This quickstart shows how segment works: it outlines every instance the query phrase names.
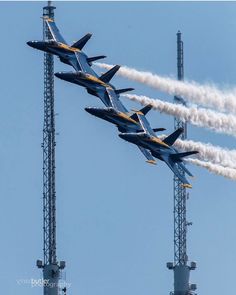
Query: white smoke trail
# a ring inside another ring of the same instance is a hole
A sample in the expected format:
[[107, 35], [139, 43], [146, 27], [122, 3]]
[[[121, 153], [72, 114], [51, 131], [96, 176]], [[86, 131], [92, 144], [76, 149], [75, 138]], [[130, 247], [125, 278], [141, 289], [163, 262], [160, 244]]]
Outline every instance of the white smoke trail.
[[167, 114], [175, 116], [180, 118], [181, 120], [186, 121], [194, 125], [202, 127], [206, 127], [217, 132], [226, 134], [236, 136], [236, 117], [233, 115], [228, 115], [210, 110], [201, 108], [193, 107], [188, 108], [182, 105], [165, 102], [157, 99], [153, 99], [145, 96], [142, 96], [127, 94], [122, 95], [132, 100], [138, 102], [144, 105], [151, 104], [154, 109], [158, 110]]
[[[149, 72], [139, 71], [135, 69], [123, 66], [118, 70], [118, 75], [122, 76], [129, 79], [142, 83], [167, 93], [171, 95], [179, 96], [185, 98], [191, 102], [205, 106], [214, 108], [222, 112], [228, 112], [236, 114], [236, 90], [226, 91], [222, 91], [218, 89], [214, 86], [204, 85], [200, 85], [195, 82], [180, 81], [166, 77], [162, 77], [158, 75]], [[114, 66], [109, 64], [101, 63], [96, 63], [96, 65], [102, 68], [109, 69]]]
[[[177, 139], [175, 143], [174, 142], [174, 147], [182, 151], [189, 151], [196, 150], [200, 152], [194, 156], [200, 160], [213, 162], [211, 163], [216, 164], [226, 167], [234, 169], [236, 169], [236, 150], [230, 150], [226, 148], [224, 148], [207, 143], [207, 144], [201, 142], [197, 142], [190, 140], [183, 140]], [[162, 136], [165, 137], [167, 136]]]
[[224, 177], [232, 180], [236, 180], [236, 170], [231, 168], [227, 168], [216, 164], [214, 164], [210, 162], [206, 162], [196, 159], [189, 158], [185, 160], [187, 161], [198, 166], [205, 168], [210, 172], [215, 174], [217, 175], [224, 176]]

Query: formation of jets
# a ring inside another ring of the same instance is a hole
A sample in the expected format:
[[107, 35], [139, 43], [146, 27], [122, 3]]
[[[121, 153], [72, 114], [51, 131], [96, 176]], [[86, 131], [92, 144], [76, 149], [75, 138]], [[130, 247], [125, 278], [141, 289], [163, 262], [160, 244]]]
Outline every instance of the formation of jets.
[[108, 71], [100, 76], [92, 69], [92, 62], [107, 57], [103, 55], [88, 57], [82, 50], [85, 45], [92, 35], [88, 34], [70, 46], [66, 42], [60, 33], [53, 19], [46, 17], [44, 20], [48, 28], [50, 37], [45, 41], [31, 41], [27, 42], [28, 45], [39, 50], [58, 56], [60, 61], [73, 67], [75, 71], [71, 72], [61, 72], [55, 73], [55, 76], [65, 81], [79, 85], [85, 88], [89, 94], [99, 97], [106, 107], [100, 108], [88, 107], [84, 109], [89, 113], [97, 117], [107, 121], [115, 125], [118, 129], [119, 133], [119, 137], [136, 145], [145, 157], [148, 163], [152, 164], [156, 164], [155, 158], [165, 162], [182, 183], [184, 187], [192, 187], [186, 178], [185, 173], [192, 177], [192, 175], [187, 169], [184, 163], [183, 158], [190, 155], [198, 153], [197, 151], [181, 152], [177, 151], [173, 146], [174, 143], [184, 130], [180, 128], [162, 140], [156, 136], [155, 132], [163, 131], [166, 128], [151, 128], [151, 127], [145, 115], [153, 108], [150, 104], [137, 111], [129, 112], [122, 103], [119, 98], [120, 94], [128, 91], [132, 91], [134, 88], [116, 89], [110, 82], [113, 77], [121, 66], [116, 65]]

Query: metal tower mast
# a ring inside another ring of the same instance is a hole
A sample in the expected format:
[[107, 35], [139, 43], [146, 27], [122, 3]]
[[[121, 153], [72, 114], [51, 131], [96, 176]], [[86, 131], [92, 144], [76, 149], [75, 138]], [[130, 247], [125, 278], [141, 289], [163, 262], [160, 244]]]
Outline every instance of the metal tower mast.
[[[191, 262], [190, 266], [188, 265], [187, 246], [187, 227], [190, 223], [187, 222], [186, 217], [186, 201], [188, 197], [188, 194], [186, 190], [183, 186], [181, 181], [174, 175], [174, 263], [167, 263], [167, 267], [174, 270], [174, 292], [171, 292], [171, 294], [178, 295], [184, 295], [195, 294], [194, 292], [196, 289], [196, 284], [189, 284], [190, 270], [194, 270], [196, 267], [196, 262]], [[177, 36], [177, 76], [179, 81], [182, 81], [184, 78], [184, 70], [183, 47], [183, 42], [181, 39], [181, 33], [182, 32], [178, 31]], [[187, 124], [178, 118], [174, 118], [174, 126], [175, 130], [179, 128], [183, 128], [185, 130], [181, 136], [182, 141], [187, 138]], [[174, 103], [185, 104], [184, 98], [179, 97], [174, 97]], [[184, 170], [179, 169], [180, 173], [184, 175]]]
[[[43, 138], [42, 149], [43, 147], [43, 234], [44, 244], [43, 248], [44, 254], [44, 261], [38, 260], [37, 262], [37, 266], [43, 269], [44, 295], [59, 295], [59, 288], [60, 270], [65, 267], [65, 262], [61, 261], [59, 265], [56, 254], [56, 201], [55, 178], [55, 148], [56, 144], [55, 139], [54, 94], [54, 62], [53, 55], [44, 52], [44, 115]], [[51, 1], [48, 1], [48, 5], [43, 8], [43, 37], [45, 41], [52, 39], [51, 34], [44, 20], [45, 17], [54, 18], [54, 9], [56, 8], [51, 5]]]

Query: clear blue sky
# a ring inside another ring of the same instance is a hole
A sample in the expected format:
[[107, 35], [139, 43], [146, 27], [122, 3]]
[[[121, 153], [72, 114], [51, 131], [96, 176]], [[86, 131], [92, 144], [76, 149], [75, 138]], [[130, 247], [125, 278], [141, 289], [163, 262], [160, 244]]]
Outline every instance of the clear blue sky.
[[[100, 295], [144, 295], [169, 294], [173, 289], [173, 274], [164, 265], [173, 259], [173, 175], [165, 165], [159, 162], [156, 167], [148, 166], [137, 148], [118, 138], [115, 127], [86, 113], [83, 109], [87, 106], [102, 106], [101, 101], [87, 94], [84, 89], [60, 80], [55, 80], [56, 101], [57, 149], [57, 215], [58, 259], [67, 261], [66, 274], [67, 282], [72, 284], [67, 294]], [[42, 259], [42, 152], [41, 148], [43, 117], [43, 53], [26, 46], [26, 40], [42, 39], [42, 12], [43, 2], [0, 2], [1, 51], [0, 166], [1, 183], [0, 187], [1, 205], [0, 223], [1, 239], [0, 247], [1, 261], [0, 283], [2, 294], [43, 294], [40, 288], [32, 288], [27, 284], [18, 285], [17, 280], [42, 277], [35, 265], [36, 259]], [[88, 32], [94, 33], [85, 50], [89, 55], [106, 54], [108, 63], [122, 64], [144, 70], [148, 70], [164, 75], [176, 75], [176, 32], [180, 29], [183, 34], [185, 54], [185, 77], [201, 83], [212, 81], [221, 87], [227, 85], [235, 87], [236, 67], [236, 3], [144, 2], [56, 2], [55, 19], [67, 42], [73, 42]], [[191, 281], [198, 284], [198, 293], [221, 295], [233, 292], [235, 278], [236, 250], [236, 222], [235, 211], [236, 205], [235, 182], [210, 174], [205, 170], [191, 165], [190, 169], [196, 177], [188, 204], [188, 220], [194, 222], [188, 233], [188, 247], [189, 261], [196, 260], [198, 267], [191, 275]], [[236, 140], [228, 136], [218, 135], [203, 129], [189, 126], [188, 138], [234, 148]], [[173, 100], [165, 94], [116, 76], [112, 82], [118, 87], [136, 87], [136, 93]], [[170, 133], [173, 129], [173, 118], [153, 111], [147, 116], [153, 127], [166, 127]], [[55, 71], [71, 69], [55, 59]], [[138, 106], [123, 100], [129, 108]]]

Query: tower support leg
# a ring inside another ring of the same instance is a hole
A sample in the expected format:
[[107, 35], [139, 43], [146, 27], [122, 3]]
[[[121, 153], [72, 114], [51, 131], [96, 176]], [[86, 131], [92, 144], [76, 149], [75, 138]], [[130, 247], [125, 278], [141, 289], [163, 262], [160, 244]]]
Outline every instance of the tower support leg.
[[45, 265], [43, 269], [44, 287], [44, 295], [58, 295], [59, 293], [59, 288], [60, 270], [58, 265], [49, 264], [51, 265]]

